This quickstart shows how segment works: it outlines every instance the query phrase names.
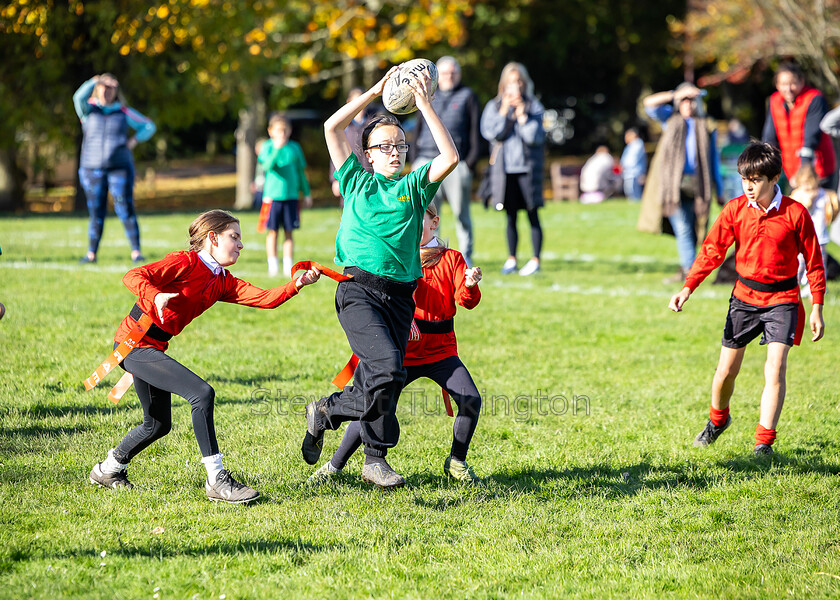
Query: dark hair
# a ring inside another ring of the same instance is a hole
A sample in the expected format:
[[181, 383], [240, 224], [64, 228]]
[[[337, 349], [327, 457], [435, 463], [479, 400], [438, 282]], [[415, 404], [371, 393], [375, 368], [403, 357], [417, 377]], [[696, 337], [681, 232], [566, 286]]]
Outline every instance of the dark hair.
[[737, 170], [740, 175], [745, 178], [751, 178], [761, 176], [765, 176], [770, 180], [780, 175], [782, 168], [782, 160], [780, 150], [774, 146], [765, 142], [754, 141], [740, 154], [737, 164]]
[[783, 61], [779, 66], [774, 77], [774, 82], [776, 81], [779, 75], [784, 72], [788, 72], [794, 75], [799, 81], [804, 81], [805, 77], [802, 68], [796, 63], [792, 61]]
[[382, 126], [394, 126], [399, 128], [405, 135], [405, 131], [397, 118], [390, 115], [377, 115], [372, 118], [365, 124], [361, 138], [362, 149], [363, 151], [368, 148], [368, 141], [370, 136], [375, 129]]

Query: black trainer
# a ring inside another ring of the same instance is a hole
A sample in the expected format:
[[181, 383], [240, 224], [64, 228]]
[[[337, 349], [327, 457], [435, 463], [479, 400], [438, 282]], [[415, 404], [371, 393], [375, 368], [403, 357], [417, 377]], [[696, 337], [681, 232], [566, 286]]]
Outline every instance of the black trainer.
[[704, 428], [696, 437], [693, 443], [693, 447], [705, 447], [713, 444], [720, 435], [728, 428], [731, 423], [731, 415], [728, 415], [724, 424], [720, 426], [715, 426], [710, 419]]
[[133, 489], [134, 485], [127, 479], [127, 469], [114, 473], [104, 473], [101, 468], [102, 462], [95, 465], [90, 473], [89, 477], [90, 483], [103, 487], [113, 489], [123, 488], [126, 489]]
[[757, 444], [754, 448], [754, 454], [759, 457], [764, 456], [769, 456], [774, 454], [774, 451], [771, 445], [767, 444]]
[[392, 469], [390, 465], [383, 460], [382, 462], [369, 463], [367, 462], [363, 465], [362, 476], [363, 481], [373, 484], [382, 489], [388, 489], [402, 487], [405, 483], [405, 479]]
[[320, 412], [317, 401], [312, 401], [306, 407], [306, 413], [307, 431], [303, 440], [301, 449], [304, 460], [309, 464], [313, 465], [317, 463], [322, 452], [323, 444], [324, 428], [321, 427], [318, 421], [318, 412]]
[[213, 485], [210, 484], [209, 479], [205, 483], [205, 488], [208, 499], [212, 501], [221, 501], [234, 504], [247, 503], [255, 500], [261, 496], [259, 492], [237, 481], [233, 478], [228, 470], [223, 469], [219, 472]]

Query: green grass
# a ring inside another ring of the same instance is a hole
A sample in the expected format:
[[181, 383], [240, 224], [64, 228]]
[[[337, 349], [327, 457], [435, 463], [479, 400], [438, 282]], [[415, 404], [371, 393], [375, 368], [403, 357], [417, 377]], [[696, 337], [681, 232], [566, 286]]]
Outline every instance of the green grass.
[[[546, 244], [542, 274], [529, 278], [497, 275], [505, 255], [503, 215], [475, 208], [476, 262], [485, 269], [482, 303], [456, 317], [460, 350], [486, 400], [469, 458], [487, 488], [472, 491], [449, 484], [441, 475], [452, 432], [432, 384], [414, 384], [398, 410], [403, 436], [389, 460], [409, 480], [406, 488], [383, 495], [360, 481], [361, 457], [354, 457], [337, 483], [311, 489], [302, 484], [313, 469], [300, 459], [303, 402], [331, 391], [329, 382], [350, 354], [333, 311], [334, 282], [325, 279], [273, 312], [219, 304], [175, 340], [169, 353], [208, 380], [217, 390], [216, 421], [226, 465], [263, 493], [264, 500], [250, 507], [210, 504], [203, 494], [203, 469], [185, 401], [173, 400], [173, 432], [140, 455], [130, 467], [136, 491], [121, 494], [88, 485], [87, 472], [142, 416], [133, 391], [116, 407], [104, 397], [116, 374], [90, 393], [80, 383], [108, 352], [115, 328], [134, 302], [120, 279], [129, 266], [127, 243], [117, 219], [109, 217], [98, 266], [80, 267], [87, 227], [83, 217], [0, 218], [0, 299], [8, 308], [0, 334], [0, 597], [181, 598], [676, 598], [836, 598], [840, 593], [840, 456], [836, 357], [838, 352], [836, 283], [825, 308], [828, 336], [817, 344], [806, 342], [791, 353], [787, 397], [774, 459], [756, 461], [751, 452], [763, 377], [763, 348], [749, 347], [733, 401], [733, 425], [715, 446], [701, 452], [690, 445], [704, 422], [730, 288], [704, 284], [679, 316], [665, 309], [673, 289], [660, 281], [676, 269], [674, 240], [635, 232], [638, 206], [616, 201], [601, 205], [551, 204], [542, 212]], [[151, 261], [184, 246], [191, 214], [140, 215], [145, 254]], [[297, 240], [297, 257], [330, 262], [339, 211], [306, 211]], [[247, 250], [233, 272], [264, 287], [272, 284], [265, 274], [263, 238], [255, 233], [256, 214], [241, 215]], [[339, 434], [328, 432], [325, 457], [338, 446]], [[454, 240], [451, 214], [444, 210], [444, 233]], [[527, 257], [529, 242], [523, 216], [521, 248]]]

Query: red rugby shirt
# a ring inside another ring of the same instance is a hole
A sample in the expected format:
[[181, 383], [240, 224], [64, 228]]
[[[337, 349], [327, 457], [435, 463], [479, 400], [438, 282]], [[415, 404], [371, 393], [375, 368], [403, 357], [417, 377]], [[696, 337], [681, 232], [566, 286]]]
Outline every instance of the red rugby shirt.
[[[765, 283], [774, 283], [797, 275], [799, 253], [805, 257], [813, 304], [823, 304], [826, 286], [822, 255], [811, 218], [804, 206], [785, 196], [781, 197], [779, 208], [766, 213], [761, 209], [750, 206], [746, 196], [742, 195], [726, 204], [706, 237], [686, 279], [685, 286], [694, 291], [705, 278], [724, 261], [727, 249], [734, 243], [736, 250], [736, 270], [742, 277]], [[766, 306], [799, 301], [799, 287], [783, 292], [762, 292], [754, 290], [738, 281], [733, 290], [734, 297], [755, 306]]]
[[[264, 290], [234, 276], [224, 269], [220, 275], [216, 275], [201, 261], [196, 252], [181, 251], [169, 254], [160, 261], [132, 269], [123, 277], [123, 282], [138, 298], [137, 303], [145, 314], [150, 315], [156, 325], [166, 332], [176, 336], [194, 319], [204, 312], [217, 301], [221, 301], [260, 308], [275, 308], [298, 293], [294, 280], [280, 287]], [[154, 304], [154, 297], [160, 292], [180, 294], [170, 300], [164, 310], [164, 321], [161, 322]], [[114, 340], [122, 340], [133, 326], [134, 322], [128, 315], [120, 324]], [[147, 336], [138, 343], [138, 347], [152, 347], [164, 351], [168, 348], [168, 343], [155, 340]]]
[[[432, 321], [438, 321], [454, 318], [457, 309], [456, 302], [467, 309], [472, 309], [479, 303], [481, 295], [478, 285], [468, 289], [465, 284], [465, 276], [466, 264], [461, 253], [448, 248], [443, 254], [439, 262], [431, 268], [423, 268], [423, 278], [418, 280], [418, 286], [414, 296], [416, 304], [415, 318]], [[412, 341], [408, 343], [404, 364], [408, 366], [432, 363], [453, 356], [457, 356], [457, 344], [454, 331], [443, 334], [422, 333], [419, 341]]]

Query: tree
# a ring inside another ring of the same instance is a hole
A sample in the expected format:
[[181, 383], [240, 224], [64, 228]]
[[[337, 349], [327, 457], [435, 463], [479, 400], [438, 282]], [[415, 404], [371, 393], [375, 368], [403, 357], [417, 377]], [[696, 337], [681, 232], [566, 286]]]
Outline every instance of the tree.
[[444, 40], [453, 45], [462, 44], [466, 36], [461, 16], [470, 13], [473, 0], [368, 1], [346, 0], [263, 0], [246, 4], [225, 0], [170, 0], [145, 6], [143, 12], [120, 14], [112, 41], [123, 55], [139, 53], [149, 56], [162, 56], [176, 49], [190, 47], [192, 62], [183, 62], [183, 75], [191, 73], [210, 93], [230, 102], [239, 115], [237, 131], [237, 208], [250, 207], [249, 185], [254, 173], [254, 144], [265, 87], [272, 88], [276, 107], [281, 108], [302, 100], [310, 93], [312, 84], [327, 82], [326, 91], [334, 94], [339, 86], [336, 82], [349, 80], [361, 64], [369, 73], [413, 57], [417, 51]]
[[672, 24], [672, 32], [687, 39], [687, 50], [698, 62], [713, 65], [717, 76], [709, 81], [718, 81], [728, 78], [738, 81], [746, 76], [752, 68], [778, 57], [792, 57], [801, 61], [822, 84], [827, 84], [836, 93], [840, 92], [840, 64], [837, 59], [840, 48], [840, 2], [835, 0], [715, 0], [689, 0], [689, 10], [684, 20], [675, 20]]

